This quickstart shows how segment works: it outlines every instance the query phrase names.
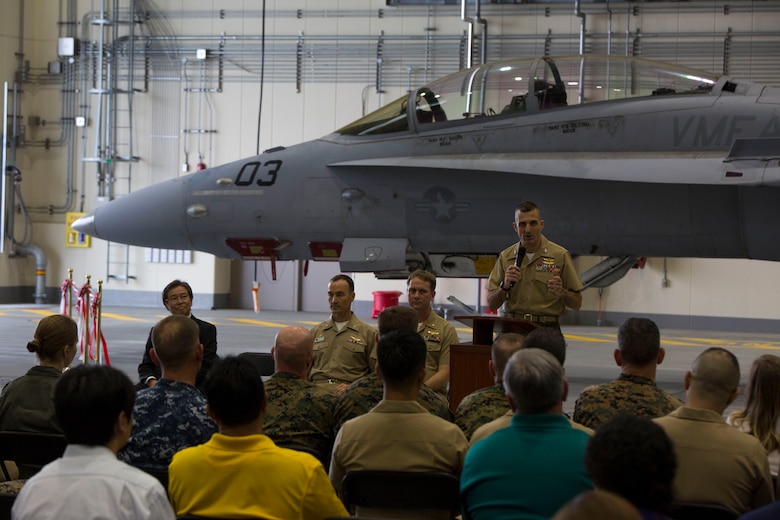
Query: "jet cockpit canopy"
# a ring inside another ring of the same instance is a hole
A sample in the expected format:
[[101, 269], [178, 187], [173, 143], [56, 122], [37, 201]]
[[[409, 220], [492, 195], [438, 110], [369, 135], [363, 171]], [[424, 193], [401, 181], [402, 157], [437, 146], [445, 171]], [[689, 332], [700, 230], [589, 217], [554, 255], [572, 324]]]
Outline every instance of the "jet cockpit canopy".
[[607, 55], [573, 55], [569, 56], [511, 59], [487, 64], [460, 71], [430, 83], [340, 129], [335, 133], [351, 136], [367, 136], [421, 129], [426, 125], [461, 121], [481, 117], [504, 117], [526, 113], [532, 113], [579, 104], [658, 95], [708, 94], [718, 78], [710, 73], [686, 67], [659, 63], [631, 57]]

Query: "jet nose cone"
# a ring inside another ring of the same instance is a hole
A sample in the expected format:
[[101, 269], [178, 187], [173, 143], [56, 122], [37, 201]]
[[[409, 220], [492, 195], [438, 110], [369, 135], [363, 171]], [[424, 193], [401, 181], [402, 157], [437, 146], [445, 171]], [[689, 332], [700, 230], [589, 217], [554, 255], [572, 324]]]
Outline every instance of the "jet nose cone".
[[81, 233], [84, 233], [91, 236], [96, 236], [96, 232], [94, 224], [94, 214], [90, 214], [76, 220], [71, 227], [75, 230]]
[[113, 242], [148, 247], [156, 247], [172, 249], [191, 249], [192, 245], [187, 232], [184, 202], [189, 182], [185, 179], [176, 179], [148, 187], [124, 196], [99, 207], [91, 214], [81, 218], [72, 225], [75, 230], [86, 233], [94, 237]]

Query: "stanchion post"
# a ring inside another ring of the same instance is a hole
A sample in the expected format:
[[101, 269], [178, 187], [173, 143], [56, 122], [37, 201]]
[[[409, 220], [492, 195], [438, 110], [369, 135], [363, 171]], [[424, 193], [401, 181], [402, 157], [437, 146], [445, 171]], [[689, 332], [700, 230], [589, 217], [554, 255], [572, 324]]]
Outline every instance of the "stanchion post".
[[97, 306], [96, 310], [97, 314], [96, 319], [96, 327], [95, 331], [96, 345], [96, 363], [100, 365], [101, 359], [101, 349], [102, 345], [101, 338], [101, 329], [102, 307], [102, 280], [98, 280]]
[[87, 289], [84, 295], [85, 312], [84, 327], [84, 351], [83, 364], [88, 366], [89, 354], [89, 339], [90, 335], [89, 330], [89, 323], [91, 287], [91, 275], [87, 274], [86, 277], [86, 287]]
[[73, 269], [69, 267], [68, 272], [68, 279], [66, 300], [67, 304], [67, 316], [72, 318], [73, 293]]

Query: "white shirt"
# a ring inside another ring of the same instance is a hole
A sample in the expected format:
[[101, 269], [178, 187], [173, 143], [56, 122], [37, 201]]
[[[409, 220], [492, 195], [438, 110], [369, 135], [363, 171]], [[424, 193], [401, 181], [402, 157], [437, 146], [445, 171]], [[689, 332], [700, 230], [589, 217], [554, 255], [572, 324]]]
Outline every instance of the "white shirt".
[[24, 485], [13, 505], [11, 518], [21, 520], [134, 520], [139, 519], [174, 520], [175, 516], [165, 490], [156, 478], [117, 459], [114, 453], [102, 446], [68, 445], [62, 457], [47, 465]]

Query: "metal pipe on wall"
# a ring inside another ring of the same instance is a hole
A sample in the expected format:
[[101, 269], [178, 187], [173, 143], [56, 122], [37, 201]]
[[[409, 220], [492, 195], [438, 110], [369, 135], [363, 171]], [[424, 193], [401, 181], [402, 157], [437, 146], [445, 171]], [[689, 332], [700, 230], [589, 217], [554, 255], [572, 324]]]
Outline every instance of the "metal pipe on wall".
[[[585, 52], [585, 41], [586, 19], [586, 14], [581, 9], [580, 0], [574, 0], [575, 16], [580, 18], [579, 49], [579, 55], [583, 56]], [[585, 74], [584, 67], [584, 60], [581, 60], [580, 65], [578, 81], [578, 104], [582, 104], [584, 96], [584, 78]]]
[[7, 174], [6, 170], [7, 164], [7, 148], [8, 94], [8, 82], [4, 82], [3, 95], [3, 116], [2, 139], [2, 152], [0, 152], [0, 162], [2, 169], [0, 173], [0, 253], [5, 253], [6, 223]]
[[19, 246], [17, 251], [19, 255], [31, 255], [35, 257], [36, 273], [36, 280], [34, 297], [36, 304], [46, 304], [46, 276], [47, 256], [42, 248], [34, 244], [30, 244], [25, 246]]
[[481, 0], [475, 0], [475, 17], [469, 17], [466, 15], [468, 0], [461, 0], [461, 20], [468, 24], [467, 35], [467, 54], [466, 69], [473, 67], [474, 39], [474, 24], [479, 23], [481, 27], [480, 60], [480, 64], [486, 63], [487, 35], [487, 20], [481, 18]]
[[468, 69], [473, 66], [473, 53], [474, 31], [474, 20], [466, 16], [468, 0], [461, 0], [461, 20], [468, 24], [467, 33], [467, 45], [466, 68]]

